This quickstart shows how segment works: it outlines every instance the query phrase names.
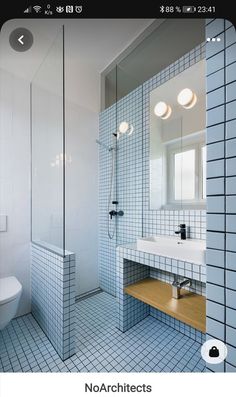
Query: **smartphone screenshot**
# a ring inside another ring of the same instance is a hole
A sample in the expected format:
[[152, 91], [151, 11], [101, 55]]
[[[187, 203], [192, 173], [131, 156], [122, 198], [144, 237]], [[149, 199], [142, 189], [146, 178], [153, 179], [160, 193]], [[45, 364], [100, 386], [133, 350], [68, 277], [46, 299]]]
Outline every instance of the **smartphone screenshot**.
[[79, 2], [19, 2], [5, 5], [0, 18], [0, 370], [0, 390], [3, 397], [53, 394], [60, 396], [77, 390], [80, 396], [95, 395], [180, 395], [190, 388], [193, 397], [208, 391], [216, 396], [229, 393], [235, 383], [236, 363], [236, 38], [234, 13], [223, 4], [148, 2], [139, 6], [101, 2], [95, 4], [90, 0]]

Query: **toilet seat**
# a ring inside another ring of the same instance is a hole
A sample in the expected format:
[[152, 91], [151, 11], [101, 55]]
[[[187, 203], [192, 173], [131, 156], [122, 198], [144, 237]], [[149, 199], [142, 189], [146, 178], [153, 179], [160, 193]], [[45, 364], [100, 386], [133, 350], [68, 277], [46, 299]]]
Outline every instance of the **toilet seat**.
[[22, 290], [22, 286], [18, 280], [13, 276], [11, 277], [0, 278], [0, 305], [2, 305], [9, 302], [13, 300], [20, 294]]

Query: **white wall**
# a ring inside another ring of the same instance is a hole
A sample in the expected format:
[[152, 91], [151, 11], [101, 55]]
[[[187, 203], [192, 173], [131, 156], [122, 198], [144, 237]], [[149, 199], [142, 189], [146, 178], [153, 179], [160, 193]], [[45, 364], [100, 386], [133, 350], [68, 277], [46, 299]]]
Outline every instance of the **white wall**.
[[23, 292], [18, 313], [20, 315], [30, 311], [30, 144], [29, 93], [29, 84], [25, 81], [15, 77], [7, 72], [0, 70], [0, 214], [7, 214], [8, 220], [7, 232], [0, 232], [0, 277], [10, 276], [15, 275], [23, 286]]

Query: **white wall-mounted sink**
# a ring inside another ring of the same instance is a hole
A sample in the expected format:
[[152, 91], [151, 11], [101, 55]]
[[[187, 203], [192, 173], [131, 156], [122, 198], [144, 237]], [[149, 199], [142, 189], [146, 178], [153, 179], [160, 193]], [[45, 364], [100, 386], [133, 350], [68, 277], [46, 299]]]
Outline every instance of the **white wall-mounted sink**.
[[180, 238], [169, 236], [150, 236], [152, 237], [141, 238], [137, 240], [137, 248], [138, 250], [162, 256], [166, 256], [172, 258], [188, 262], [192, 262], [198, 264], [205, 264], [205, 256], [206, 244], [204, 240], [190, 239], [180, 240]]

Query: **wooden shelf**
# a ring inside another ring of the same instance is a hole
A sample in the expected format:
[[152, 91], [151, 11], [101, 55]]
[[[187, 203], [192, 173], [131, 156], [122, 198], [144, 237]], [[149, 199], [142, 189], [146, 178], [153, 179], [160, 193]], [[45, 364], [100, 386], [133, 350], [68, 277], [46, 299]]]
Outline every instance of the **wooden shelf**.
[[172, 298], [172, 286], [162, 281], [150, 278], [148, 278], [128, 286], [124, 289], [125, 293], [132, 296], [145, 303], [191, 326], [192, 327], [205, 333], [206, 331], [206, 300], [204, 296], [195, 294], [183, 289], [181, 291], [181, 298], [179, 299]]

